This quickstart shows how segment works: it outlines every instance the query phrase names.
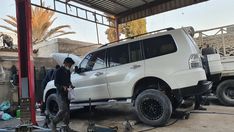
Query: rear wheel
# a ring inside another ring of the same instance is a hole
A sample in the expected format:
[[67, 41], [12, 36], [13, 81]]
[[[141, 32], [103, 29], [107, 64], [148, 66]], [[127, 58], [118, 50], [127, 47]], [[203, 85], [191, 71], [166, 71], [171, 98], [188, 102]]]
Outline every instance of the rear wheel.
[[47, 99], [46, 102], [46, 109], [48, 113], [49, 114], [53, 116], [55, 116], [59, 110], [59, 108], [58, 103], [56, 98], [57, 98], [56, 94], [50, 94]]
[[216, 95], [219, 100], [223, 105], [234, 106], [234, 80], [226, 80], [222, 82], [217, 86]]
[[139, 119], [144, 123], [153, 126], [162, 126], [166, 124], [170, 118], [172, 113], [172, 106], [170, 101], [168, 97], [163, 93], [157, 90], [151, 89], [144, 91], [137, 96], [135, 104], [135, 108]]

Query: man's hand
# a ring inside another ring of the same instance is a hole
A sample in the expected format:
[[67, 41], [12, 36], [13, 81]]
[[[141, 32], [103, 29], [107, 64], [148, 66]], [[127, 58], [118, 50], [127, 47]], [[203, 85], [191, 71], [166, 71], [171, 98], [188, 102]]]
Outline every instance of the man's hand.
[[63, 86], [64, 91], [67, 91], [68, 87], [67, 86]]
[[70, 87], [73, 89], [76, 87], [72, 85]]

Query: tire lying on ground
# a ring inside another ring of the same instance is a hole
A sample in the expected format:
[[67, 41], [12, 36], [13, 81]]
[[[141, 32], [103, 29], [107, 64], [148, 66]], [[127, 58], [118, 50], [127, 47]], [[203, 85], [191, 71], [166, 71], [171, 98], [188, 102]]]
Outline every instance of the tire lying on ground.
[[234, 106], [234, 79], [229, 79], [231, 80], [226, 80], [220, 83], [217, 87], [216, 91], [216, 95], [219, 101], [224, 105], [230, 106]]
[[53, 116], [55, 116], [57, 113], [59, 109], [57, 100], [56, 97], [57, 99], [55, 92], [54, 94], [50, 94], [47, 99], [46, 102], [46, 109], [48, 113], [49, 114]]
[[139, 119], [144, 123], [148, 125], [155, 126], [162, 126], [166, 124], [170, 118], [172, 113], [172, 107], [171, 102], [167, 96], [163, 93], [157, 90], [151, 89], [141, 92], [137, 97], [135, 103], [135, 109], [137, 113]]

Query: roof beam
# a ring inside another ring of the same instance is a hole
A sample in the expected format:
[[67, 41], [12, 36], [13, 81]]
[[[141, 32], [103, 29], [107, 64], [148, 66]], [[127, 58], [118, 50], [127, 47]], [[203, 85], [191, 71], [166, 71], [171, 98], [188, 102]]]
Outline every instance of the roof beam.
[[84, 5], [88, 7], [90, 7], [97, 10], [101, 11], [108, 14], [115, 15], [117, 14], [113, 14], [113, 12], [109, 11], [111, 10], [105, 9], [104, 8], [97, 5], [95, 5], [89, 2], [90, 1], [82, 0], [69, 0], [77, 3], [78, 3], [82, 5]]
[[[33, 3], [31, 3], [31, 5], [49, 10], [62, 14], [77, 18], [91, 22], [106, 26], [115, 28], [115, 25], [110, 24], [110, 22], [105, 22], [104, 19], [108, 20], [115, 21], [115, 19], [110, 17], [106, 15], [100, 14], [90, 10], [82, 8], [78, 6], [67, 3], [71, 0], [66, 0], [65, 2], [60, 0], [53, 0], [53, 6], [48, 7], [43, 4], [42, 0], [37, 0], [41, 2]], [[68, 11], [68, 8], [72, 8], [76, 10], [72, 13]], [[58, 6], [61, 5], [60, 6], [62, 5], [66, 8], [61, 10], [59, 10]], [[79, 14], [79, 12], [83, 12], [85, 14]], [[91, 14], [95, 17], [90, 17], [90, 15]], [[98, 20], [97, 18], [98, 15]]]
[[141, 6], [139, 7], [134, 8], [128, 11], [126, 11], [122, 13], [116, 15], [118, 20], [118, 23], [123, 23], [134, 20], [142, 18], [153, 15], [157, 14], [171, 10], [187, 6], [198, 3], [203, 2], [208, 0], [157, 0]]
[[125, 8], [127, 9], [131, 9], [131, 8], [124, 5], [120, 3], [115, 0], [108, 0], [110, 1]]
[[145, 4], [149, 3], [145, 0], [142, 0]]

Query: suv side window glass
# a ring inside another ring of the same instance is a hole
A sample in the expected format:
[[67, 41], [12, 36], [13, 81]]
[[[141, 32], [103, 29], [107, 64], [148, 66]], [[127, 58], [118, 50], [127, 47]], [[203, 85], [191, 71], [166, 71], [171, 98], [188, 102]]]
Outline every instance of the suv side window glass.
[[165, 36], [154, 37], [156, 38], [151, 38], [143, 40], [144, 47], [144, 51], [146, 59], [159, 56], [164, 55], [178, 51], [177, 50], [177, 48], [173, 39], [171, 35], [163, 35]]
[[108, 50], [109, 56], [108, 62], [110, 67], [112, 67], [124, 64], [129, 63], [129, 59], [128, 46], [129, 45], [126, 44], [122, 45], [113, 47]]
[[89, 71], [94, 70], [101, 69], [106, 67], [105, 58], [105, 52], [106, 54], [105, 50], [101, 50], [103, 51], [99, 51], [92, 53], [88, 54], [82, 62], [80, 66], [80, 67], [85, 69], [85, 71]]
[[134, 62], [142, 60], [142, 55], [141, 50], [140, 43], [138, 40], [137, 42], [133, 42], [129, 44], [130, 52], [130, 62]]
[[86, 69], [87, 64], [92, 55], [93, 54], [88, 54], [83, 60], [80, 64], [80, 68]]
[[105, 51], [107, 50], [101, 50], [103, 51], [99, 51], [94, 53], [91, 61], [94, 63], [93, 66], [92, 70], [94, 70], [101, 69], [106, 67], [106, 63], [105, 58], [106, 52]]

